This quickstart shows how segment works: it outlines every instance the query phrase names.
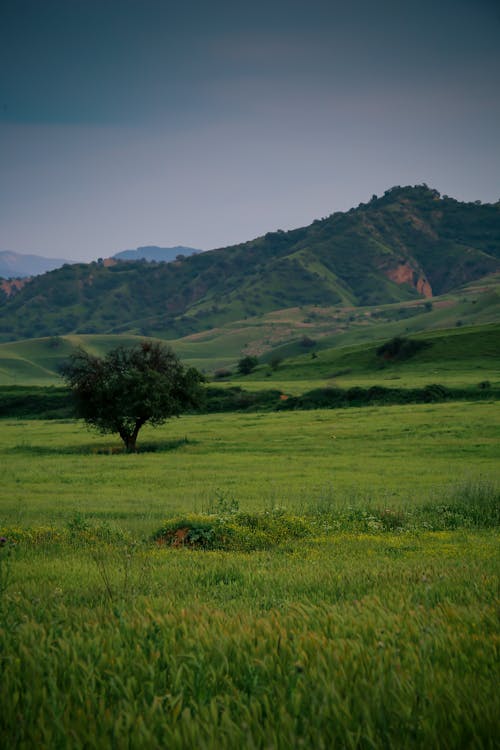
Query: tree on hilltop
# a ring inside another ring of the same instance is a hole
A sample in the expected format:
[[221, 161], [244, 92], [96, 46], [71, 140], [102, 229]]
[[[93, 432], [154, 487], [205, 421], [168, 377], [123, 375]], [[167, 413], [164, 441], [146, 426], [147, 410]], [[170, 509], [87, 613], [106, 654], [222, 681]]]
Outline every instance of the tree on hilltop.
[[154, 426], [164, 423], [168, 418], [177, 416], [199, 403], [202, 375], [194, 368], [185, 368], [171, 348], [161, 344], [145, 341], [131, 347], [117, 347], [102, 358], [91, 355], [82, 348], [77, 349], [61, 367], [61, 375], [73, 393], [76, 412], [89, 425], [104, 433], [119, 433], [128, 452], [135, 452], [137, 437], [142, 426], [148, 422]]

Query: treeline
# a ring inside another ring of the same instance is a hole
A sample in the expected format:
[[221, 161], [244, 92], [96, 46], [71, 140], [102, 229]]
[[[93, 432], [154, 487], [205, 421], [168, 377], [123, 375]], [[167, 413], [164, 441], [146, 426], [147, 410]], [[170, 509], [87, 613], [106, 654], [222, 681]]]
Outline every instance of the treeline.
[[0, 388], [0, 418], [39, 419], [64, 419], [73, 417], [73, 403], [71, 394], [68, 389], [54, 386], [47, 387], [35, 386], [6, 386]]
[[207, 388], [207, 397], [203, 408], [204, 412], [272, 410], [270, 411], [303, 410], [325, 408], [342, 408], [381, 405], [431, 403], [460, 400], [500, 399], [500, 388], [494, 388], [487, 380], [475, 386], [464, 388], [450, 388], [440, 384], [432, 384], [417, 388], [388, 388], [380, 386], [343, 388], [326, 387], [310, 390], [299, 396], [288, 396], [276, 390], [249, 392], [237, 387], [223, 389], [215, 388]]
[[294, 409], [338, 408], [378, 405], [432, 403], [459, 400], [475, 400], [500, 397], [500, 389], [492, 389], [489, 385], [485, 388], [474, 387], [464, 388], [450, 388], [440, 384], [432, 384], [417, 388], [388, 388], [381, 386], [372, 386], [367, 388], [353, 387], [348, 389], [334, 388], [320, 388], [309, 391], [300, 396], [292, 397], [280, 402], [277, 408], [281, 410]]
[[[277, 390], [246, 391], [237, 386], [224, 388], [209, 386], [205, 388], [203, 403], [196, 413], [303, 410], [325, 408], [341, 408], [386, 405], [430, 403], [463, 400], [491, 400], [500, 399], [500, 388], [494, 387], [486, 380], [477, 385], [464, 388], [452, 388], [439, 384], [432, 384], [418, 388], [354, 387], [346, 389], [327, 387], [310, 390], [299, 396], [289, 396]], [[0, 388], [0, 418], [35, 419], [70, 419], [74, 417], [73, 405], [70, 392], [65, 388], [50, 387], [10, 386]]]

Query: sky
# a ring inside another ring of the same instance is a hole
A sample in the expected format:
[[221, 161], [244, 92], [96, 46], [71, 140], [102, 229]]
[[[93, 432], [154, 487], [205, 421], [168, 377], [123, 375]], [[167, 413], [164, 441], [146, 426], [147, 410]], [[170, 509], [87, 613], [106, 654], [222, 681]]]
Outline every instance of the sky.
[[496, 202], [500, 196], [500, 4], [494, 0], [230, 0], [0, 0], [0, 249], [78, 260], [90, 260], [141, 245], [190, 246], [206, 250], [245, 241], [270, 231], [300, 227], [338, 210], [346, 210], [395, 185], [425, 184], [458, 199]]

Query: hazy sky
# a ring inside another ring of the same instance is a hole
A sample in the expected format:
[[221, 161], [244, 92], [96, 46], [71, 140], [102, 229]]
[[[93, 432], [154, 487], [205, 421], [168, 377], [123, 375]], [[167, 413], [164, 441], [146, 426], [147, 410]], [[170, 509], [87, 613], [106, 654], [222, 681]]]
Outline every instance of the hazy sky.
[[0, 249], [87, 260], [144, 244], [187, 245], [207, 249], [246, 240], [271, 230], [292, 228], [366, 200], [392, 186], [424, 182], [458, 199], [492, 201], [500, 199], [500, 4], [495, 0], [230, 0], [0, 0]]

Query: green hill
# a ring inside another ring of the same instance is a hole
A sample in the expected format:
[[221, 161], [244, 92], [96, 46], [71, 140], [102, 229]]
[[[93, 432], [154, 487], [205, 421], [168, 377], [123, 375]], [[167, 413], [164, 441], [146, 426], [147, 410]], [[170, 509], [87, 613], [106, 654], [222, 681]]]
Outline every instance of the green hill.
[[0, 344], [0, 385], [53, 385], [61, 383], [58, 373], [59, 366], [71, 353], [77, 346], [81, 346], [91, 353], [100, 356], [110, 349], [119, 345], [127, 345], [137, 341], [138, 337], [126, 336], [83, 336], [71, 335], [63, 337], [54, 337], [24, 340], [16, 342]]
[[[284, 332], [295, 337], [291, 342], [267, 351], [260, 359], [260, 364], [251, 375], [243, 377], [236, 374], [235, 365], [244, 346], [252, 348], [250, 327], [239, 330], [230, 328], [170, 342], [186, 364], [197, 366], [223, 385], [236, 384], [248, 389], [276, 388], [297, 393], [306, 390], [315, 382], [325, 385], [386, 384], [390, 381], [402, 381], [396, 385], [412, 386], [438, 381], [450, 385], [468, 385], [487, 380], [500, 386], [500, 324], [492, 324], [410, 333], [400, 324], [375, 324], [369, 329], [363, 325], [363, 320], [353, 321], [351, 332], [309, 339], [314, 345], [303, 346], [303, 328], [290, 326], [295, 311], [288, 311]], [[57, 369], [77, 345], [92, 353], [100, 356], [117, 345], [127, 345], [137, 341], [139, 337], [120, 335], [71, 335], [0, 344], [0, 386], [32, 386], [61, 385]], [[395, 336], [426, 342], [426, 346], [407, 359], [386, 360], [377, 355], [377, 348]], [[264, 320], [254, 326], [254, 334], [261, 337], [266, 330]], [[371, 331], [371, 341], [359, 341], [360, 331], [365, 337], [367, 329]], [[253, 347], [262, 345], [261, 339], [255, 339]]]
[[[450, 386], [465, 386], [474, 385], [488, 387], [485, 383], [500, 387], [500, 324], [465, 328], [459, 328], [428, 332], [409, 337], [398, 337], [400, 341], [410, 342], [409, 353], [402, 356], [387, 357], [380, 353], [381, 342], [337, 348], [316, 348], [313, 355], [303, 354], [283, 360], [277, 369], [269, 373], [270, 366], [263, 364], [245, 379], [247, 388], [253, 380], [257, 388], [261, 387], [263, 378], [267, 387], [276, 387], [298, 393], [306, 389], [314, 380], [324, 385], [347, 387], [355, 385], [376, 385], [413, 387], [431, 383], [440, 383]], [[394, 339], [383, 341], [386, 345]]]
[[278, 231], [239, 245], [203, 253], [167, 264], [141, 262], [76, 264], [36, 277], [15, 295], [0, 298], [0, 341], [70, 334], [128, 334], [173, 339], [265, 316], [275, 311], [302, 306], [350, 308], [370, 307], [421, 300], [441, 295], [500, 270], [500, 204], [461, 203], [423, 186], [390, 189], [382, 196], [345, 213], [337, 212], [306, 227], [286, 232]]

